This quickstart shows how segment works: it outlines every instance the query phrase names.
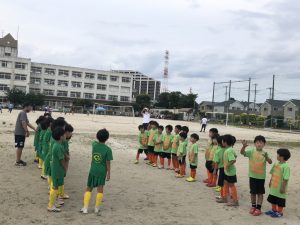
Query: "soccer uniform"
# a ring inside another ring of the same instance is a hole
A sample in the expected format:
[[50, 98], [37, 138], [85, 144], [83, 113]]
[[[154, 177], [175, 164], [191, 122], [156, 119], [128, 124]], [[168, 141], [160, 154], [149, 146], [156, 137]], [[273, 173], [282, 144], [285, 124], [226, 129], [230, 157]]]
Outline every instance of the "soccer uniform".
[[184, 141], [179, 141], [179, 145], [177, 155], [179, 158], [179, 163], [180, 165], [185, 164], [186, 160], [187, 147], [187, 143], [188, 144], [186, 140]]
[[56, 141], [55, 142], [52, 149], [52, 157], [50, 162], [51, 166], [51, 173], [53, 185], [53, 187], [58, 187], [64, 185], [64, 182], [65, 170], [62, 164], [61, 165], [61, 160], [64, 160], [65, 156], [64, 155], [64, 148], [62, 144]]
[[43, 136], [41, 144], [42, 144], [42, 151], [41, 158], [45, 161], [48, 154], [49, 149], [49, 145], [52, 133], [50, 128], [48, 128], [45, 132], [45, 134]]
[[245, 152], [244, 156], [248, 158], [249, 158], [249, 168], [248, 172], [250, 188], [250, 193], [253, 194], [265, 194], [265, 188], [266, 168], [266, 158], [265, 156], [266, 152], [262, 151], [258, 151], [254, 148], [250, 148], [249, 150], [245, 151]]
[[224, 153], [224, 159], [223, 157], [224, 163], [225, 180], [229, 183], [236, 183], [237, 181], [236, 172], [236, 168], [234, 164], [233, 164], [228, 167], [229, 162], [236, 160], [236, 155], [234, 149], [231, 147], [230, 147], [226, 149]]
[[179, 134], [177, 134], [173, 136], [172, 146], [171, 148], [171, 152], [172, 156], [176, 156], [177, 158], [177, 153], [179, 144], [179, 140], [180, 138]]
[[111, 148], [104, 144], [96, 141], [92, 143], [92, 158], [91, 167], [89, 173], [87, 184], [88, 187], [93, 188], [105, 185], [106, 178], [107, 174], [107, 161], [109, 161], [113, 160], [113, 157]]
[[[198, 148], [198, 144], [196, 143], [192, 144], [190, 144], [189, 147], [189, 151], [190, 167], [192, 169], [196, 169], [198, 164], [198, 152], [199, 152]], [[191, 161], [192, 156], [194, 156], [194, 161]]]
[[267, 200], [272, 204], [274, 204], [280, 207], [285, 207], [286, 205], [288, 183], [287, 182], [285, 193], [280, 193], [280, 190], [283, 184], [283, 181], [288, 181], [290, 177], [290, 168], [287, 162], [282, 163], [276, 162], [273, 166], [270, 172], [271, 176], [272, 175], [269, 195]]
[[174, 136], [171, 134], [165, 134], [165, 136], [164, 134], [162, 138], [163, 144], [162, 143], [163, 147], [162, 157], [170, 159], [171, 158], [172, 144]]
[[42, 156], [42, 141], [44, 136], [46, 132], [46, 130], [41, 130], [38, 138], [37, 151], [37, 155], [40, 159], [44, 158]]
[[138, 140], [139, 146], [138, 153], [141, 154], [145, 151], [146, 155], [147, 154], [147, 150], [148, 138], [148, 132], [146, 131], [142, 132], [144, 133], [139, 132], [138, 136]]
[[155, 144], [153, 138], [154, 140], [155, 133], [156, 135], [158, 131], [156, 130], [158, 129], [151, 129], [148, 133], [148, 149], [149, 153], [152, 153], [153, 155], [154, 151], [154, 146]]
[[216, 150], [214, 155], [213, 162], [218, 164], [219, 175], [218, 178], [218, 186], [223, 187], [224, 185], [224, 180], [225, 176], [224, 169], [224, 164], [223, 160], [224, 154], [225, 149], [219, 146], [218, 146]]
[[51, 135], [50, 140], [48, 146], [49, 144], [49, 146], [47, 155], [44, 162], [44, 171], [45, 175], [52, 177], [51, 176], [51, 167], [52, 155], [52, 151], [55, 141]]
[[39, 137], [41, 130], [42, 130], [40, 125], [38, 125], [34, 136], [34, 143], [35, 151], [37, 152], [39, 141]]
[[163, 145], [162, 143], [157, 144], [156, 142], [161, 142], [163, 137], [163, 134], [156, 133], [154, 136], [153, 141], [155, 143], [154, 147], [154, 151], [155, 155], [160, 155], [162, 153], [162, 149]]

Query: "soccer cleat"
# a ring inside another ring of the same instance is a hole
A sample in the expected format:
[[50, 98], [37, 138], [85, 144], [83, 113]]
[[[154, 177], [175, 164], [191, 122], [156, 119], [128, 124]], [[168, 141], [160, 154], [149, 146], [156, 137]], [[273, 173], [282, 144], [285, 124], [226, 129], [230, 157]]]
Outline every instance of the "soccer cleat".
[[255, 212], [256, 208], [255, 207], [251, 207], [250, 211], [248, 212], [251, 214], [253, 214]]
[[265, 215], [269, 215], [270, 216], [274, 214], [275, 212], [276, 214], [276, 212], [272, 210], [268, 210], [270, 211], [265, 212]]
[[184, 176], [180, 174], [176, 174], [175, 177], [178, 178], [183, 178]]
[[216, 200], [222, 199], [222, 196], [215, 196], [216, 198]]
[[99, 207], [95, 207], [94, 211], [97, 215], [98, 213], [99, 215], [100, 209]]
[[138, 164], [139, 162], [137, 159], [134, 163], [134, 164]]
[[221, 191], [221, 187], [219, 186], [218, 185], [215, 189], [216, 192], [220, 192]]
[[80, 213], [84, 214], [88, 214], [88, 209], [83, 207], [80, 211]]
[[65, 196], [60, 196], [59, 199], [61, 201], [65, 199], [69, 199], [71, 197], [69, 195], [65, 194], [63, 195]]
[[185, 180], [188, 182], [195, 182], [196, 181], [193, 177], [189, 177]]
[[158, 169], [163, 169], [163, 167], [162, 166], [158, 166]]
[[271, 216], [273, 218], [279, 218], [283, 217], [283, 214], [278, 212], [274, 212]]
[[230, 202], [226, 205], [230, 207], [235, 207], [239, 206], [239, 202], [237, 201], [233, 201], [231, 202]]
[[21, 160], [17, 162], [16, 161], [15, 166], [26, 166], [27, 164], [27, 163]]
[[253, 216], [260, 216], [262, 213], [260, 209], [256, 209], [253, 214]]
[[51, 208], [47, 208], [48, 212], [60, 212], [62, 211], [54, 206]]

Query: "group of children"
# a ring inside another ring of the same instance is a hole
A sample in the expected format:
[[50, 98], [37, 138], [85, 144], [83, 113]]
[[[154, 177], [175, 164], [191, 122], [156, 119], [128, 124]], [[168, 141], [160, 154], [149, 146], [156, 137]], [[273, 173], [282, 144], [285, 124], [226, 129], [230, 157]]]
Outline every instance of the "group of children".
[[[64, 181], [66, 177], [69, 165], [70, 158], [69, 147], [69, 142], [72, 136], [74, 129], [71, 125], [67, 123], [63, 117], [59, 117], [54, 120], [48, 112], [36, 119], [37, 126], [37, 130], [34, 137], [34, 145], [36, 153], [36, 157], [34, 161], [38, 164], [38, 168], [41, 169], [41, 178], [44, 180], [48, 180], [49, 198], [47, 210], [50, 212], [60, 212], [65, 199], [69, 199], [69, 195], [65, 194]], [[105, 181], [110, 179], [110, 162], [113, 158], [111, 149], [105, 144], [109, 137], [109, 133], [105, 128], [98, 131], [96, 136], [97, 140], [92, 143], [92, 161], [87, 183], [87, 187], [84, 195], [83, 208], [79, 211], [85, 214], [88, 213], [88, 208], [93, 188], [97, 188], [96, 202], [95, 207], [95, 213], [99, 213], [99, 208], [102, 202], [103, 196], [103, 186], [105, 185]]]
[[[190, 176], [185, 180], [189, 182], [195, 182], [199, 155], [198, 144], [199, 136], [195, 133], [191, 134], [188, 142], [189, 127], [176, 125], [172, 135], [173, 128], [172, 125], [162, 126], [155, 121], [150, 121], [147, 126], [143, 125], [139, 126], [138, 142], [139, 146], [137, 151], [135, 164], [139, 163], [140, 154], [145, 153], [146, 155], [147, 164], [155, 168], [162, 169], [174, 170], [177, 178], [183, 178], [186, 174], [186, 161], [187, 155], [190, 165]], [[220, 195], [216, 197], [216, 202], [221, 203], [227, 203], [228, 206], [239, 206], [237, 190], [235, 183], [237, 183], [237, 178], [236, 163], [237, 155], [233, 147], [236, 142], [236, 138], [229, 134], [220, 136], [216, 128], [209, 129], [209, 139], [207, 147], [205, 150], [205, 166], [207, 173], [207, 179], [202, 181], [209, 187], [213, 187]], [[251, 206], [250, 213], [254, 216], [258, 216], [262, 214], [261, 210], [265, 191], [266, 167], [267, 163], [272, 164], [272, 161], [267, 152], [263, 150], [266, 143], [266, 138], [260, 135], [255, 137], [254, 142], [254, 147], [248, 147], [247, 141], [242, 141], [241, 155], [249, 158], [249, 181], [251, 200]], [[290, 169], [287, 162], [291, 155], [288, 149], [277, 149], [277, 162], [272, 167], [270, 172], [271, 178], [269, 185], [270, 190], [267, 200], [272, 205], [272, 209], [264, 213], [274, 218], [283, 217], [283, 209], [286, 205], [287, 190], [288, 182], [290, 175]], [[167, 159], [167, 165], [165, 165], [165, 159]]]

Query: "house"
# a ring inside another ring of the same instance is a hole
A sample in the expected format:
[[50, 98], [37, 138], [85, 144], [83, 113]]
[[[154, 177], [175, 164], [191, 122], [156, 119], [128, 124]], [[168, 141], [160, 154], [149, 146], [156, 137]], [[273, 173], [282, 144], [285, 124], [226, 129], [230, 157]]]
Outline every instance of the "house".
[[260, 114], [263, 116], [267, 117], [271, 115], [271, 111], [272, 113], [272, 115], [276, 117], [279, 116], [284, 116], [284, 104], [288, 102], [284, 100], [276, 100], [268, 99], [261, 105], [260, 110]]
[[[254, 114], [259, 113], [260, 109], [260, 104], [255, 103], [253, 102], [249, 102], [249, 113], [253, 113]], [[243, 109], [246, 113], [248, 106], [248, 102], [246, 101], [241, 101], [241, 103], [244, 107]]]
[[239, 101], [232, 99], [230, 100], [221, 102], [214, 105], [214, 112], [217, 113], [226, 113], [228, 108], [228, 112], [231, 113], [240, 113], [244, 111], [244, 105]]
[[284, 106], [284, 121], [288, 121], [289, 120], [293, 121], [298, 120], [300, 119], [300, 100], [292, 99], [291, 100], [285, 103]]
[[[202, 101], [199, 105], [199, 110], [201, 113], [212, 112], [213, 110], [213, 105], [211, 101]], [[217, 104], [215, 101], [214, 105]]]

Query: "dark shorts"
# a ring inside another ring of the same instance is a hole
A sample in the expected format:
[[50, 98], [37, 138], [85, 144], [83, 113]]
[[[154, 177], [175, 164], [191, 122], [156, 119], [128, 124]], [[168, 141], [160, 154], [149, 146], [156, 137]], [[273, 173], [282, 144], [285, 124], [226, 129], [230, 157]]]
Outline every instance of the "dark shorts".
[[265, 194], [265, 179], [257, 179], [249, 177], [251, 178], [249, 178], [250, 192], [252, 194]]
[[154, 151], [154, 153], [153, 151], [154, 155], [158, 155], [156, 156], [161, 155], [161, 152]]
[[268, 202], [272, 204], [278, 205], [280, 207], [286, 207], [286, 199], [281, 198], [271, 195], [269, 195], [267, 199]]
[[148, 153], [154, 153], [154, 146], [148, 146]]
[[179, 159], [179, 164], [182, 165], [186, 163], [186, 156], [184, 156]]
[[146, 155], [148, 153], [147, 149], [138, 149], [138, 153], [142, 154], [144, 151]]
[[213, 161], [206, 161], [206, 164], [205, 165], [207, 170], [211, 173], [213, 173], [214, 170], [213, 165]]
[[197, 169], [197, 166], [191, 165], [190, 164], [190, 169]]
[[224, 185], [224, 181], [225, 177], [224, 168], [219, 168], [218, 182], [218, 186], [223, 187]]
[[24, 148], [25, 142], [25, 136], [21, 135], [15, 135], [15, 147], [18, 148]]
[[236, 175], [232, 176], [228, 176], [225, 174], [224, 180], [225, 180], [229, 183], [237, 183], [237, 176]]
[[173, 153], [171, 153], [172, 158], [176, 158], [177, 160], [177, 154]]
[[171, 153], [161, 152], [161, 157], [169, 159], [171, 159]]

